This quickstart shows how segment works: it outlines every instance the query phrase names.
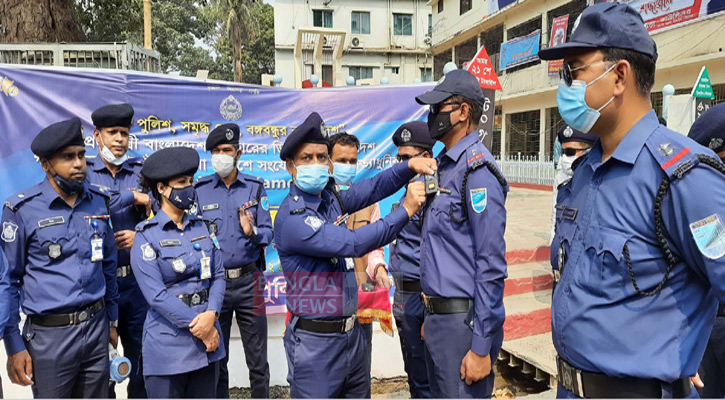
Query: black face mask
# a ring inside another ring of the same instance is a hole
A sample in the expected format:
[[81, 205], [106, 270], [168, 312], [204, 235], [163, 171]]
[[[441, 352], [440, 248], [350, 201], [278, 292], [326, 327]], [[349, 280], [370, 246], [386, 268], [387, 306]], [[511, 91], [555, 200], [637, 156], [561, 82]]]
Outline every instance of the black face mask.
[[57, 185], [60, 190], [69, 195], [74, 195], [80, 193], [83, 189], [84, 183], [83, 181], [79, 182], [70, 178], [64, 178], [60, 176], [56, 171], [52, 171], [53, 175], [53, 179]]
[[432, 139], [438, 140], [444, 136], [460, 123], [460, 120], [453, 125], [450, 121], [450, 114], [458, 109], [454, 109], [454, 110], [436, 113], [429, 113], [427, 123], [429, 130], [429, 134]]

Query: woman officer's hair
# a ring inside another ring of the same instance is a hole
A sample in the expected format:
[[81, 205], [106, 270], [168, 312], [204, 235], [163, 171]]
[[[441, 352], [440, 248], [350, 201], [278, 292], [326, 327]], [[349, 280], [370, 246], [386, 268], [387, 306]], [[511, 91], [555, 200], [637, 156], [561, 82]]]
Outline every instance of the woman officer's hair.
[[151, 193], [152, 197], [161, 205], [161, 195], [158, 190], [157, 185], [159, 182], [164, 183], [164, 185], [168, 186], [168, 181], [162, 181], [152, 180], [148, 179], [142, 175], [141, 175], [139, 179], [139, 183], [143, 191], [147, 193]]

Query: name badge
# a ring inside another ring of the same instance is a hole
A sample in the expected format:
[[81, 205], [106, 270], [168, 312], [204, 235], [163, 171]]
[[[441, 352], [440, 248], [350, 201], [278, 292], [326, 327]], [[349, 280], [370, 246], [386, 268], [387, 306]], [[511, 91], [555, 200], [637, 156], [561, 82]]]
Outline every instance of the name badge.
[[166, 240], [161, 240], [159, 243], [161, 247], [179, 246], [183, 245], [182, 244], [180, 240], [172, 239], [168, 239]]
[[102, 261], [104, 257], [103, 252], [103, 240], [100, 236], [96, 234], [91, 240], [91, 262], [97, 262]]
[[43, 219], [38, 221], [38, 227], [41, 228], [49, 227], [51, 226], [63, 224], [65, 222], [63, 216], [55, 216], [57, 217], [52, 217]]
[[202, 257], [200, 261], [201, 270], [200, 275], [200, 279], [204, 280], [205, 279], [210, 279], [212, 275], [211, 270], [211, 261], [210, 257], [206, 256], [203, 250], [202, 252]]
[[205, 211], [207, 211], [219, 209], [219, 207], [220, 207], [218, 203], [213, 203], [215, 204], [211, 204], [202, 206], [202, 210]]

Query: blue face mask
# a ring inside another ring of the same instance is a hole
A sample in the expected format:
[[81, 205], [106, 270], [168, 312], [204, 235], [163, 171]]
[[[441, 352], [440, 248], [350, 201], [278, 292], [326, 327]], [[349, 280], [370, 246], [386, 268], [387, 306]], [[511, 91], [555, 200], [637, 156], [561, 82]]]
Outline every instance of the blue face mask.
[[338, 185], [345, 185], [349, 186], [353, 181], [357, 173], [357, 165], [353, 165], [349, 164], [334, 162], [333, 165], [333, 177]]
[[557, 94], [557, 102], [560, 115], [568, 125], [574, 129], [585, 133], [589, 132], [600, 117], [600, 112], [614, 100], [614, 96], [606, 103], [598, 109], [592, 109], [586, 102], [585, 97], [587, 87], [592, 85], [611, 71], [616, 65], [615, 63], [601, 75], [589, 83], [579, 80], [572, 81], [572, 85], [568, 86], [564, 81], [560, 82]]
[[294, 165], [297, 171], [297, 175], [295, 179], [295, 183], [298, 188], [303, 191], [310, 194], [316, 195], [322, 192], [326, 186], [329, 180], [329, 168], [328, 164], [311, 164], [298, 166]]
[[195, 187], [192, 185], [190, 185], [182, 188], [172, 188], [169, 198], [170, 201], [173, 205], [182, 210], [190, 210], [195, 203], [196, 195]]

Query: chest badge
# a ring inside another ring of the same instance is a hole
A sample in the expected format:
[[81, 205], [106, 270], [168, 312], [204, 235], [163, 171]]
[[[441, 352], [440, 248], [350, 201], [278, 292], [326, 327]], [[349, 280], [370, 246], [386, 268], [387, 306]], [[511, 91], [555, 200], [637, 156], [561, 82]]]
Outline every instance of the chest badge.
[[156, 258], [156, 254], [154, 250], [149, 243], [144, 243], [146, 244], [141, 245], [142, 255], [144, 261], [152, 261]]
[[471, 189], [470, 192], [471, 199], [471, 203], [473, 210], [477, 213], [482, 213], [486, 209], [487, 203], [487, 188], [479, 188], [477, 189]]
[[172, 266], [173, 270], [177, 273], [184, 273], [187, 267], [184, 261], [181, 257], [176, 257], [172, 262]]
[[16, 239], [16, 234], [18, 227], [17, 225], [11, 222], [3, 222], [2, 240], [8, 243], [14, 242]]
[[51, 243], [48, 247], [48, 254], [51, 259], [54, 260], [58, 259], [62, 254], [62, 246], [58, 243]]

